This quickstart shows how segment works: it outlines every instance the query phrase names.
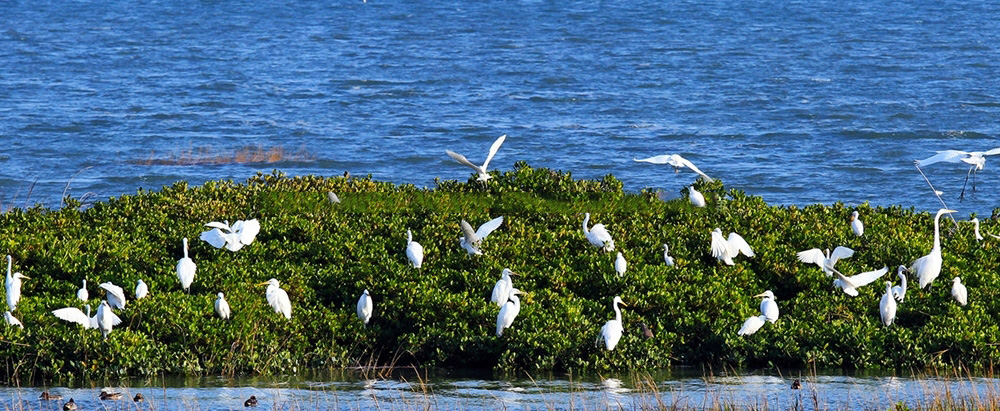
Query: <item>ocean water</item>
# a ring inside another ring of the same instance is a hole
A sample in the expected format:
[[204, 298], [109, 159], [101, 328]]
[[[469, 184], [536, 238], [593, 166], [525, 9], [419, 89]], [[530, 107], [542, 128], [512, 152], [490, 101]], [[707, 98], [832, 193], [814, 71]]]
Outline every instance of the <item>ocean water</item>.
[[[58, 208], [62, 194], [98, 200], [186, 180], [195, 185], [211, 179], [243, 180], [257, 172], [280, 169], [290, 174], [372, 174], [376, 179], [432, 186], [435, 178], [466, 180], [471, 172], [443, 154], [449, 148], [481, 163], [491, 142], [502, 133], [510, 136], [491, 165], [502, 170], [523, 159], [533, 166], [572, 171], [577, 178], [598, 178], [612, 172], [633, 192], [649, 186], [677, 193], [695, 175], [631, 160], [670, 152], [684, 155], [710, 175], [775, 204], [833, 203], [913, 206], [920, 211], [940, 208], [912, 162], [945, 149], [983, 151], [1000, 146], [1000, 2], [718, 1], [463, 1], [403, 2], [382, 0], [325, 2], [269, 1], [7, 1], [0, 6], [0, 208], [38, 203]], [[961, 164], [936, 164], [924, 170], [951, 207], [988, 217], [1000, 198], [1000, 158], [994, 158], [978, 175], [977, 193], [957, 201], [968, 168]], [[231, 164], [161, 164], [198, 157], [231, 155], [246, 148], [285, 149], [280, 161]]]

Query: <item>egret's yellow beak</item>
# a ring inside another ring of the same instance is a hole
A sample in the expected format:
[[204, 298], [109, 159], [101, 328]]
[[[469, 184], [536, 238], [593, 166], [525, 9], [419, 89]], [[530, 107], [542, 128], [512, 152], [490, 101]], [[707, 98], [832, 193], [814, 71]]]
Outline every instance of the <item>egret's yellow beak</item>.
[[262, 285], [269, 285], [269, 282], [263, 282], [261, 283], [256, 284], [259, 286]]
[[516, 276], [521, 276], [521, 275], [515, 272], [512, 271], [508, 274]]
[[755, 297], [765, 297], [766, 295], [765, 293], [761, 293], [754, 296]]
[[945, 212], [943, 213], [955, 213], [958, 211], [956, 210], [947, 209], [943, 211]]
[[627, 304], [623, 302], [618, 303], [622, 306], [628, 307], [628, 304]]

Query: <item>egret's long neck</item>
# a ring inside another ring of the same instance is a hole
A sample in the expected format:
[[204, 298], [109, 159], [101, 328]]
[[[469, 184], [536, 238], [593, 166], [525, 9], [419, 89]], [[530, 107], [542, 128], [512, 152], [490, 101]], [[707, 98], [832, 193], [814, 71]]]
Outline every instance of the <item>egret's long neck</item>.
[[901, 274], [900, 273], [901, 281], [901, 287], [905, 289], [907, 285], [907, 279], [905, 275]]
[[620, 323], [621, 321], [621, 312], [618, 306], [618, 304], [616, 301], [614, 304], [614, 310], [616, 315], [615, 319]]
[[942, 213], [938, 213], [935, 217], [934, 224], [934, 242], [933, 249], [940, 249], [939, 221]]
[[188, 258], [188, 243], [186, 238], [184, 238], [183, 241], [183, 246], [184, 258]]
[[12, 276], [12, 258], [8, 255], [7, 257], [8, 265], [6, 274], [6, 278], [9, 280]]
[[407, 233], [408, 238], [407, 243], [413, 242], [412, 241], [412, 234], [410, 230], [408, 230]]
[[91, 308], [88, 303], [86, 306], [87, 314], [86, 314], [88, 318], [91, 317]]
[[586, 215], [585, 213], [585, 218], [583, 222], [583, 231], [585, 234], [589, 233], [588, 227], [589, 219], [589, 213], [587, 213]]
[[518, 298], [516, 294], [512, 294], [509, 299], [513, 302], [514, 306], [519, 309], [520, 308], [520, 304], [519, 297]]

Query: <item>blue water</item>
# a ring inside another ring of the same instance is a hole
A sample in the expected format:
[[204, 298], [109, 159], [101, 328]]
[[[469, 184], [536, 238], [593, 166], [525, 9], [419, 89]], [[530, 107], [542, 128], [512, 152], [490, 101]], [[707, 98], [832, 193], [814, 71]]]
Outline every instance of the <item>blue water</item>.
[[[654, 186], [674, 193], [692, 180], [693, 173], [673, 174], [667, 166], [632, 163], [632, 157], [682, 153], [712, 176], [775, 204], [845, 203], [900, 204], [927, 211], [940, 207], [911, 162], [943, 149], [983, 151], [1000, 145], [1000, 2], [716, 1], [522, 1], [478, 2], [439, 0], [431, 2], [153, 1], [10, 1], [0, 2], [0, 198], [3, 208], [37, 202], [58, 207], [62, 193], [100, 199], [186, 180], [195, 183], [217, 178], [243, 180], [254, 173], [279, 168], [290, 174], [373, 174], [376, 179], [430, 186], [435, 177], [465, 180], [471, 172], [443, 154], [450, 148], [480, 163], [490, 143], [501, 134], [510, 135], [492, 165], [509, 170], [516, 161], [573, 172], [577, 178], [597, 178], [612, 172], [632, 191]], [[955, 209], [989, 215], [1000, 198], [1000, 157], [979, 173], [979, 191], [960, 204], [957, 200], [967, 169], [959, 164], [937, 164], [924, 170]], [[292, 153], [308, 153], [275, 163], [215, 165], [141, 165], [136, 161], [176, 157], [191, 149], [228, 154], [246, 146], [281, 147]]]

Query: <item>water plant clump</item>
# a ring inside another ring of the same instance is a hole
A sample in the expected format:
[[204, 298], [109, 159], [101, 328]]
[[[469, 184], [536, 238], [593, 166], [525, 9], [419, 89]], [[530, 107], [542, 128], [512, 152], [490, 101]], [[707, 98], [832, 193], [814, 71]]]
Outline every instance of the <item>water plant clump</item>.
[[[795, 253], [813, 248], [851, 247], [856, 253], [835, 266], [845, 275], [908, 264], [931, 249], [933, 215], [900, 207], [874, 208], [864, 205], [773, 206], [737, 190], [726, 190], [720, 181], [694, 183], [709, 205], [700, 209], [683, 198], [662, 202], [653, 192], [627, 193], [612, 175], [598, 181], [574, 180], [570, 174], [518, 164], [512, 171], [492, 171], [490, 181], [440, 181], [430, 190], [360, 178], [259, 174], [242, 183], [215, 181], [193, 188], [183, 182], [98, 203], [82, 211], [71, 198], [62, 209], [14, 209], [0, 215], [0, 253], [12, 254], [15, 269], [30, 278], [22, 282], [22, 297], [13, 313], [25, 327], [0, 327], [0, 352], [5, 376], [144, 375], [162, 373], [203, 374], [284, 374], [307, 368], [343, 368], [377, 364], [489, 368], [500, 372], [587, 371], [660, 368], [674, 365], [822, 367], [904, 369], [957, 365], [989, 367], [1000, 359], [998, 243], [991, 238], [977, 243], [970, 226], [942, 235], [943, 266], [939, 280], [924, 290], [911, 285], [891, 327], [883, 326], [878, 307], [885, 287], [861, 287], [856, 298], [841, 292], [818, 266], [799, 262]], [[51, 310], [85, 304], [75, 296], [84, 278], [91, 287], [89, 305], [95, 309], [103, 293], [95, 285], [109, 281], [131, 291], [140, 278], [148, 285], [149, 295], [116, 312], [122, 321], [104, 341], [100, 332], [56, 319]], [[181, 288], [175, 272], [184, 237], [196, 239], [209, 221], [255, 219], [262, 225], [255, 241], [234, 253], [195, 239], [189, 245], [198, 271], [188, 293]], [[519, 274], [513, 285], [523, 292], [516, 321], [496, 337], [497, 304], [490, 301], [492, 289], [504, 267]], [[756, 253], [726, 266], [711, 255], [711, 232], [739, 232]], [[617, 250], [628, 256], [628, 271], [620, 277], [614, 269], [615, 254], [590, 245], [581, 228], [585, 212], [594, 224], [605, 224]], [[482, 255], [471, 255], [461, 247], [461, 220], [483, 222], [503, 215], [503, 225], [481, 241]], [[758, 315], [758, 294], [771, 289], [782, 316], [750, 336], [736, 335], [745, 319]], [[623, 299], [621, 338], [613, 352], [595, 343], [616, 295]], [[291, 320], [274, 312], [265, 299], [264, 281], [277, 278], [292, 304]], [[405, 253], [408, 229], [425, 250], [421, 268], [413, 268]], [[367, 327], [356, 316], [358, 298], [367, 289], [375, 306]], [[960, 276], [968, 289], [968, 305], [960, 306], [951, 298], [949, 279]], [[217, 317], [213, 304], [221, 291], [232, 310], [228, 321]], [[865, 219], [864, 236], [855, 236], [848, 220], [854, 210]], [[996, 232], [993, 219], [981, 220], [982, 231]], [[674, 266], [664, 264], [663, 245], [667, 243]], [[330, 203], [327, 192], [338, 193], [341, 203]]]

